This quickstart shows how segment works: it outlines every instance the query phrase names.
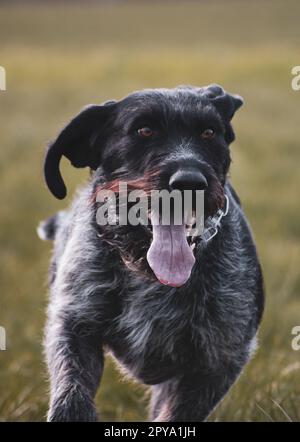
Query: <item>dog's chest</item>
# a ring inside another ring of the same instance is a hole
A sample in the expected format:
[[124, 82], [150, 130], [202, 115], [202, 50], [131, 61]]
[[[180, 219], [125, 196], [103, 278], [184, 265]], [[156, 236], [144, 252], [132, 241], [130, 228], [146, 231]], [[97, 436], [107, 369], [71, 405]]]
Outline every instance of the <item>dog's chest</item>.
[[131, 290], [124, 296], [122, 314], [115, 319], [113, 336], [109, 341], [109, 346], [116, 357], [128, 371], [145, 383], [155, 383], [160, 382], [181, 371], [186, 367], [196, 363], [199, 365], [203, 364], [207, 366], [204, 355], [206, 346], [212, 346], [216, 336], [209, 336], [210, 327], [203, 303], [204, 299], [200, 290], [193, 293], [158, 287], [144, 290], [139, 289]]

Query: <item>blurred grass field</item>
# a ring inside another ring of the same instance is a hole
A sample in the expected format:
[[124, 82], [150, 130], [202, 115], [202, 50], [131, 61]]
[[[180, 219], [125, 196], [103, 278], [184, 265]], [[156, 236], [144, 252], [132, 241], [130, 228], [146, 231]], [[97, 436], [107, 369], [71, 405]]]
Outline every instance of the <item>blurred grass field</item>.
[[[213, 421], [300, 421], [300, 353], [291, 349], [291, 329], [300, 323], [300, 213], [299, 202], [300, 126], [299, 115], [300, 93], [291, 89], [291, 67], [299, 64], [300, 16], [300, 3], [295, 0], [253, 1], [228, 1], [193, 2], [141, 2], [95, 6], [24, 6], [0, 8], [0, 64], [7, 70], [7, 92], [0, 92], [0, 181], [1, 197], [0, 220], [0, 325], [7, 329], [7, 351], [0, 351], [0, 420], [37, 421], [45, 419], [48, 396], [48, 386], [41, 345], [47, 298], [46, 278], [51, 245], [39, 241], [34, 230], [39, 221], [68, 203], [55, 200], [45, 188], [41, 170], [45, 146], [67, 120], [86, 104], [121, 97], [132, 90], [147, 87], [170, 87], [186, 83], [201, 85], [216, 82], [245, 98], [245, 105], [234, 119], [237, 140], [232, 146], [232, 180], [242, 200], [256, 237], [265, 277], [267, 300], [265, 314], [260, 332], [260, 346], [256, 355], [230, 393], [209, 419]], [[108, 360], [97, 402], [104, 420], [145, 420], [148, 393], [141, 387], [124, 381]], [[69, 186], [69, 195], [87, 176], [87, 171], [77, 171], [64, 163], [65, 176]]]

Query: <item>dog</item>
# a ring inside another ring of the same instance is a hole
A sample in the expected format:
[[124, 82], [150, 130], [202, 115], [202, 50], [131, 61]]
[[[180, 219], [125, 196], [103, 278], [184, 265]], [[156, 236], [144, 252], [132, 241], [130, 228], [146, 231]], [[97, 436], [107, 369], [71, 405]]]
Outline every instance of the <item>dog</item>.
[[[234, 383], [256, 348], [256, 338], [264, 307], [263, 277], [253, 238], [239, 199], [227, 176], [231, 160], [229, 146], [236, 138], [230, 121], [243, 103], [242, 97], [227, 93], [218, 84], [204, 87], [182, 86], [171, 89], [148, 89], [132, 93], [124, 98], [86, 107], [67, 124], [48, 148], [44, 164], [45, 182], [54, 196], [62, 200], [67, 192], [59, 167], [63, 155], [77, 168], [89, 167], [92, 172], [89, 181], [76, 195], [70, 208], [41, 223], [39, 233], [42, 238], [54, 240], [54, 250], [50, 268], [50, 298], [45, 335], [45, 354], [50, 377], [51, 396], [48, 417], [48, 421], [96, 421], [98, 417], [94, 401], [104, 367], [104, 354], [109, 353], [116, 359], [123, 373], [151, 387], [150, 421], [183, 422], [206, 420]], [[168, 240], [153, 246], [157, 233], [153, 225], [115, 225], [99, 226], [96, 221], [97, 203], [95, 196], [99, 188], [113, 189], [122, 181], [130, 182], [131, 188], [147, 188], [204, 191], [204, 232], [193, 240], [184, 238], [185, 226], [177, 231], [170, 224]]]

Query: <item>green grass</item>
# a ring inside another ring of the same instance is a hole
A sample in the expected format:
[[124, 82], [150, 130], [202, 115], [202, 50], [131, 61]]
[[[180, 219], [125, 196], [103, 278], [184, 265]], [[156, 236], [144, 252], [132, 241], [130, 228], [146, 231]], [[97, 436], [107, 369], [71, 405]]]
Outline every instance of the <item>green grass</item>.
[[[43, 184], [41, 168], [46, 142], [52, 138], [66, 120], [86, 104], [124, 95], [134, 89], [190, 83], [200, 85], [216, 82], [233, 92], [243, 95], [246, 103], [234, 120], [237, 138], [232, 147], [232, 180], [241, 197], [254, 231], [265, 275], [267, 298], [266, 310], [260, 333], [260, 348], [231, 392], [209, 419], [219, 421], [239, 420], [256, 421], [300, 421], [300, 353], [291, 349], [291, 329], [300, 323], [300, 281], [299, 266], [300, 252], [299, 165], [300, 159], [299, 92], [293, 92], [290, 86], [292, 65], [299, 65], [300, 5], [298, 1], [220, 1], [139, 4], [135, 3], [112, 6], [65, 7], [23, 7], [0, 9], [0, 64], [7, 69], [7, 92], [0, 92], [0, 180], [1, 198], [0, 221], [0, 323], [7, 331], [7, 351], [0, 352], [0, 420], [43, 420], [47, 409], [48, 387], [41, 345], [47, 298], [46, 278], [51, 246], [38, 240], [34, 229], [40, 220], [67, 204], [53, 199]], [[105, 420], [144, 420], [146, 415], [147, 393], [142, 387], [124, 382], [113, 366], [108, 360], [97, 403]], [[78, 183], [87, 178], [87, 172], [74, 170], [64, 162], [65, 175], [71, 194]]]

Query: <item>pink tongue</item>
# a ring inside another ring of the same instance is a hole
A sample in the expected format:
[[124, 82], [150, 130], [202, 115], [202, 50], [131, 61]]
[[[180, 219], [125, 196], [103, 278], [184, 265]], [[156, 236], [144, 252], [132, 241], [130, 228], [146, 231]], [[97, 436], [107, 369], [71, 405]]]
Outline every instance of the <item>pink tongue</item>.
[[189, 279], [195, 260], [193, 253], [187, 242], [184, 225], [153, 225], [153, 240], [147, 254], [147, 259], [150, 266], [159, 281], [163, 284], [178, 287], [184, 284]]

